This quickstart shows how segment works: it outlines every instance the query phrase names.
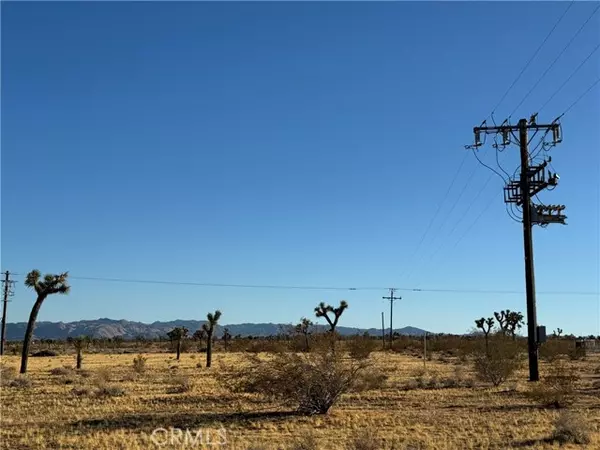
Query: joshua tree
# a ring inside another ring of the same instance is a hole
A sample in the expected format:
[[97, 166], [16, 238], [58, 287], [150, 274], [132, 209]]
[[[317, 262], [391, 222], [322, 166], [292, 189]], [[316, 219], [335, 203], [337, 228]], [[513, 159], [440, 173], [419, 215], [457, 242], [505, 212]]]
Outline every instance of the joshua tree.
[[494, 318], [491, 317], [486, 319], [482, 317], [481, 319], [475, 320], [476, 326], [482, 330], [484, 334], [485, 340], [485, 346], [486, 354], [489, 354], [489, 335], [494, 325]]
[[199, 351], [202, 351], [203, 345], [203, 341], [205, 340], [206, 336], [206, 332], [204, 329], [200, 328], [201, 329], [196, 330], [193, 335], [192, 338], [197, 341], [199, 342]]
[[213, 313], [207, 313], [207, 323], [202, 324], [202, 329], [206, 332], [207, 338], [207, 358], [206, 367], [209, 368], [211, 367], [212, 355], [212, 341], [213, 337], [214, 329], [218, 322], [221, 316], [221, 312], [218, 310]]
[[558, 328], [552, 332], [555, 338], [560, 338], [563, 332], [564, 331], [560, 328]]
[[167, 333], [167, 334], [171, 341], [176, 343], [176, 350], [177, 354], [176, 359], [178, 360], [180, 359], [181, 347], [182, 342], [188, 335], [189, 330], [185, 327], [177, 327]]
[[76, 369], [81, 369], [82, 367], [83, 356], [82, 354], [83, 350], [87, 348], [91, 342], [90, 336], [78, 336], [80, 337], [72, 338], [70, 337], [66, 339], [73, 345], [76, 350], [77, 354], [76, 359]]
[[510, 335], [514, 341], [515, 340], [517, 330], [522, 327], [524, 317], [522, 313], [512, 311], [508, 309], [499, 313], [494, 311], [494, 315], [498, 323], [503, 334], [507, 336]]
[[[324, 317], [331, 329], [327, 331], [331, 336], [331, 344], [333, 348], [335, 345], [335, 329], [338, 323], [339, 319], [343, 313], [348, 307], [348, 303], [344, 300], [342, 300], [337, 308], [335, 308], [322, 302], [315, 308], [315, 314], [317, 318]], [[329, 313], [333, 313], [333, 317], [329, 317]]]
[[306, 318], [302, 318], [300, 322], [295, 327], [295, 332], [304, 336], [305, 346], [305, 350], [306, 352], [310, 351], [309, 340], [310, 330], [314, 322]]
[[[315, 308], [315, 314], [317, 318], [324, 317], [330, 327], [329, 332], [333, 334], [338, 323], [339, 319], [343, 313], [348, 307], [348, 303], [343, 300], [340, 303], [339, 307], [335, 308], [322, 302]], [[333, 313], [333, 318], [330, 318], [329, 313]]]
[[224, 328], [223, 332], [223, 336], [222, 338], [224, 343], [225, 351], [229, 350], [228, 349], [228, 344], [232, 337], [232, 336], [230, 333], [228, 328]]
[[26, 277], [24, 285], [28, 287], [33, 288], [37, 294], [37, 298], [31, 311], [24, 338], [20, 371], [21, 374], [26, 374], [30, 345], [36, 320], [43, 301], [50, 295], [57, 294], [68, 294], [70, 287], [67, 282], [68, 272], [56, 275], [48, 274], [44, 276], [43, 281], [39, 270], [32, 270]]

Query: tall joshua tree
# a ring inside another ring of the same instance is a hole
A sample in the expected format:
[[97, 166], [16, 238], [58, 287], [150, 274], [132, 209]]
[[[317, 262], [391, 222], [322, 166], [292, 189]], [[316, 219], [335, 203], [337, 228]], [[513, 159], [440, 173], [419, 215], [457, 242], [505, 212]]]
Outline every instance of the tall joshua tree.
[[307, 353], [310, 349], [309, 344], [309, 339], [310, 329], [314, 322], [306, 318], [302, 318], [300, 322], [295, 327], [296, 334], [300, 334], [304, 336], [305, 346], [305, 350]]
[[25, 374], [27, 370], [29, 351], [34, 329], [38, 314], [43, 302], [49, 295], [58, 294], [68, 294], [70, 287], [67, 282], [68, 276], [68, 272], [56, 275], [50, 274], [46, 274], [43, 279], [39, 270], [32, 270], [26, 277], [25, 282], [25, 286], [34, 289], [37, 296], [36, 300], [32, 309], [30, 315], [24, 338], [20, 371], [21, 374]]
[[188, 336], [188, 332], [189, 330], [185, 327], [177, 327], [167, 333], [167, 334], [171, 341], [176, 343], [176, 359], [179, 360], [180, 358], [182, 341]]
[[224, 328], [223, 333], [223, 337], [222, 337], [224, 344], [225, 351], [229, 350], [228, 349], [228, 345], [232, 337], [228, 328]]
[[494, 325], [494, 318], [491, 317], [486, 319], [482, 317], [481, 319], [475, 320], [476, 326], [482, 330], [484, 334], [485, 340], [485, 346], [486, 354], [489, 355], [489, 335]]
[[79, 336], [75, 338], [68, 337], [67, 340], [76, 350], [76, 369], [82, 369], [83, 354], [83, 350], [88, 348], [88, 347], [91, 342], [91, 338], [88, 336]]
[[[331, 329], [327, 331], [331, 334], [331, 345], [334, 346], [335, 344], [335, 330], [338, 323], [339, 319], [343, 313], [348, 307], [348, 303], [344, 300], [342, 300], [339, 306], [335, 308], [322, 302], [315, 308], [315, 314], [317, 318], [324, 317]], [[330, 317], [330, 312], [334, 316]]]
[[202, 351], [203, 347], [203, 342], [206, 337], [206, 332], [204, 329], [200, 328], [201, 329], [196, 330], [193, 335], [192, 338], [197, 341], [199, 342], [199, 351]]
[[206, 367], [209, 368], [211, 367], [212, 355], [212, 345], [214, 330], [221, 316], [221, 312], [218, 310], [213, 313], [207, 313], [207, 323], [202, 324], [202, 329], [206, 332], [207, 338], [207, 358]]
[[516, 338], [516, 331], [522, 327], [524, 317], [522, 313], [513, 311], [508, 309], [503, 311], [493, 313], [500, 327], [502, 333], [506, 336], [511, 336], [514, 341]]

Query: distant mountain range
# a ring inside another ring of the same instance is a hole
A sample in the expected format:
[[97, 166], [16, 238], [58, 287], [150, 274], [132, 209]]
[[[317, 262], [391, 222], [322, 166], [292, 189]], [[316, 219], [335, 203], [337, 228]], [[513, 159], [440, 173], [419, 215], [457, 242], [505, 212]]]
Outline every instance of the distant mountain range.
[[[124, 320], [114, 320], [105, 318], [94, 320], [85, 320], [73, 322], [37, 322], [34, 332], [34, 338], [41, 339], [63, 339], [85, 335], [96, 337], [112, 338], [117, 336], [127, 339], [133, 339], [140, 336], [147, 338], [165, 337], [168, 332], [174, 328], [183, 326], [189, 329], [191, 334], [202, 326], [205, 321], [189, 320], [178, 320], [166, 322], [156, 322], [149, 324]], [[244, 323], [218, 326], [215, 335], [220, 336], [224, 327], [227, 327], [231, 335], [252, 336], [271, 336], [276, 335], [284, 329], [289, 329], [293, 326], [289, 324], [261, 323]], [[24, 335], [27, 324], [23, 322], [19, 323], [8, 323], [6, 329], [6, 340], [22, 340]], [[338, 326], [337, 331], [342, 335], [349, 335], [362, 334], [366, 331], [371, 335], [381, 336], [381, 329], [372, 328], [368, 329], [346, 327]], [[421, 336], [427, 331], [417, 328], [408, 326], [393, 331], [402, 335]], [[317, 325], [315, 329], [322, 331], [328, 328], [322, 325]], [[388, 328], [385, 333], [390, 333]]]

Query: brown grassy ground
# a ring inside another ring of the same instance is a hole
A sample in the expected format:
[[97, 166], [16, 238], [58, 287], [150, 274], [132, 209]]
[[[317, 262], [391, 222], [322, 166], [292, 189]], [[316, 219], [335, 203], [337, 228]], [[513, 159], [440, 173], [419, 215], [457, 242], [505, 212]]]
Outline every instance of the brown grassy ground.
[[[9, 387], [4, 379], [1, 390], [0, 448], [5, 449], [126, 449], [195, 448], [190, 445], [155, 445], [149, 437], [155, 428], [174, 428], [212, 431], [214, 440], [219, 427], [225, 430], [227, 445], [204, 447], [235, 449], [287, 449], [311, 435], [317, 440], [318, 449], [345, 449], [356, 435], [369, 431], [375, 435], [378, 449], [458, 449], [559, 448], [558, 444], [544, 440], [551, 434], [558, 411], [539, 407], [524, 395], [528, 388], [525, 371], [521, 371], [515, 379], [498, 388], [477, 384], [472, 388], [418, 389], [406, 390], [400, 389], [423, 369], [423, 360], [403, 355], [377, 352], [370, 357], [374, 365], [390, 377], [383, 389], [344, 396], [327, 416], [300, 417], [254, 396], [231, 393], [216, 380], [225, 368], [242, 364], [244, 355], [239, 353], [216, 353], [212, 369], [195, 367], [204, 358], [202, 354], [184, 354], [178, 363], [170, 354], [148, 354], [147, 372], [139, 376], [132, 369], [133, 355], [87, 355], [84, 360], [84, 371], [58, 375], [49, 373], [52, 368], [75, 365], [73, 356], [30, 359], [30, 388]], [[579, 387], [577, 402], [570, 408], [586, 418], [594, 431], [589, 449], [600, 449], [600, 388], [600, 359], [597, 355], [575, 363], [584, 378]], [[427, 372], [454, 377], [458, 361], [434, 361], [427, 361]], [[105, 386], [118, 386], [124, 390], [124, 396], [98, 398], [93, 395], [99, 372]], [[189, 377], [193, 384], [189, 392], [172, 393], [175, 374]], [[8, 356], [3, 359], [3, 366], [18, 368], [18, 357]], [[71, 391], [86, 388], [92, 392], [77, 396]], [[165, 442], [165, 434], [156, 434], [158, 442]], [[467, 368], [463, 368], [466, 377], [470, 376]]]

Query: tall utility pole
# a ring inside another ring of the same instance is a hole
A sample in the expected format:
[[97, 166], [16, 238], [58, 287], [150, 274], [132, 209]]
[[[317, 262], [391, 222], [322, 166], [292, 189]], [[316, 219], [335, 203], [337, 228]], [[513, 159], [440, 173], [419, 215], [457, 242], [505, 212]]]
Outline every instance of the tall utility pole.
[[[532, 204], [531, 198], [541, 191], [551, 186], [557, 186], [559, 175], [549, 172], [546, 180], [546, 168], [551, 159], [536, 166], [530, 166], [531, 155], [528, 150], [528, 130], [546, 130], [540, 145], [548, 146], [543, 138], [551, 131], [553, 138], [551, 145], [555, 145], [561, 142], [560, 124], [556, 120], [549, 124], [542, 125], [536, 124], [536, 114], [529, 119], [520, 119], [517, 125], [509, 125], [506, 120], [502, 125], [490, 127], [482, 125], [474, 128], [475, 140], [474, 145], [466, 147], [476, 149], [482, 145], [480, 137], [482, 132], [486, 134], [501, 134], [504, 142], [498, 146], [506, 147], [511, 144], [511, 136], [516, 139], [520, 149], [520, 176], [518, 181], [509, 179], [504, 188], [504, 203], [513, 203], [522, 208], [522, 214], [526, 291], [528, 335], [529, 381], [539, 381], [538, 345], [545, 334], [543, 329], [537, 325], [535, 282], [533, 254], [532, 229], [533, 223], [544, 227], [551, 223], [558, 223], [565, 224], [566, 217], [562, 213], [564, 206], [544, 205], [536, 205]], [[518, 132], [518, 140], [515, 136], [514, 132]]]
[[392, 288], [390, 288], [390, 296], [388, 297], [382, 297], [383, 299], [391, 301], [390, 302], [390, 327], [389, 340], [390, 350], [392, 349], [393, 339], [393, 304], [395, 300], [401, 300], [401, 297], [396, 297], [394, 296], [396, 289]]
[[6, 338], [6, 332], [7, 310], [8, 297], [13, 295], [12, 285], [14, 284], [14, 281], [10, 280], [10, 272], [6, 270], [4, 280], [2, 280], [3, 286], [3, 309], [0, 339], [0, 356], [4, 355], [5, 344]]
[[382, 342], [383, 350], [385, 350], [385, 340], [384, 321], [384, 313], [382, 310], [381, 315], [381, 320]]

